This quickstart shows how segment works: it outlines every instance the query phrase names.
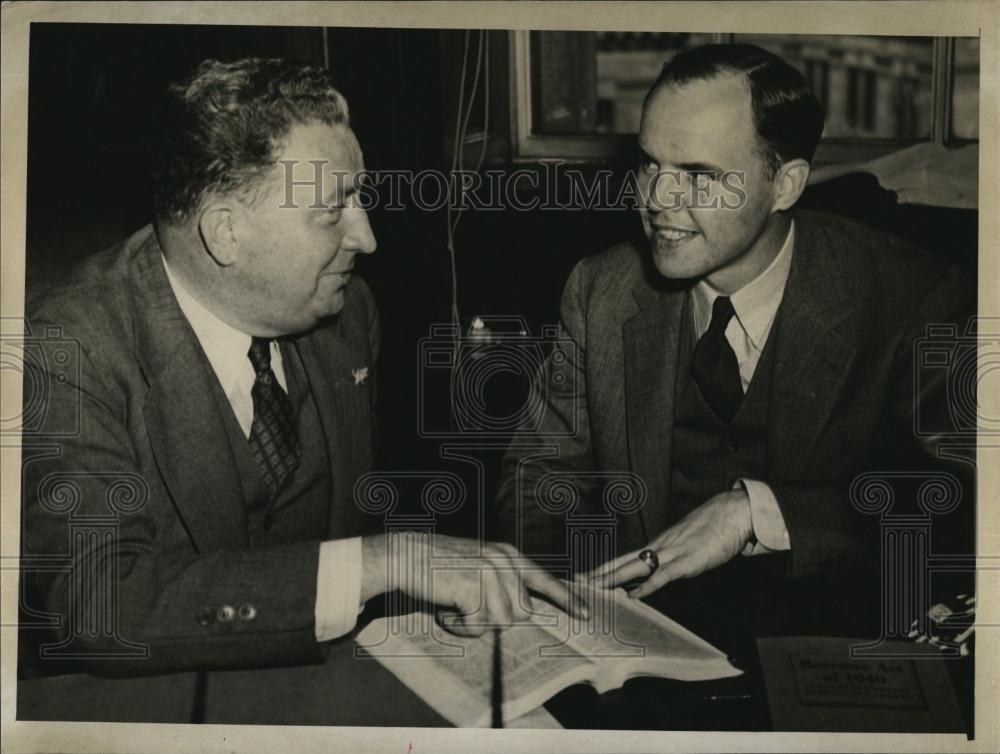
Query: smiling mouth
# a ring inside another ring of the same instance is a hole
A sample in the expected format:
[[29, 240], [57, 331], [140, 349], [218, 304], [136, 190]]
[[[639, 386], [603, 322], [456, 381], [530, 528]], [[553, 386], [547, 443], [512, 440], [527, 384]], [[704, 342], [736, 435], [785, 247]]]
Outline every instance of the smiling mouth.
[[324, 273], [321, 277], [321, 279], [328, 279], [331, 281], [327, 285], [332, 285], [336, 290], [340, 290], [346, 287], [350, 281], [351, 275], [351, 270], [345, 271], [332, 271]]
[[678, 246], [700, 234], [696, 231], [668, 227], [664, 228], [654, 228], [654, 238], [657, 246], [671, 248]]

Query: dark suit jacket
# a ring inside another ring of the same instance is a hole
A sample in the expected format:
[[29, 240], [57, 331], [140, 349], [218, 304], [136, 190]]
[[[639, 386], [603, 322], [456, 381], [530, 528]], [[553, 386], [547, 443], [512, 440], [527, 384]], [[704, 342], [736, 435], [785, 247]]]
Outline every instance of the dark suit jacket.
[[[877, 527], [877, 518], [858, 511], [849, 500], [849, 483], [860, 473], [899, 464], [895, 449], [914, 444], [915, 405], [945, 403], [943, 375], [915, 384], [913, 348], [929, 323], [951, 322], [973, 310], [974, 290], [960, 273], [900, 241], [841, 218], [815, 213], [797, 212], [794, 255], [785, 292], [770, 337], [776, 340], [766, 436], [766, 474], [791, 537], [790, 575], [801, 576], [834, 571], [875, 555], [864, 532]], [[579, 262], [565, 288], [561, 312], [562, 337], [542, 372], [545, 406], [538, 424], [517, 436], [505, 458], [498, 503], [506, 538], [518, 542], [527, 553], [564, 552], [563, 517], [553, 514], [552, 501], [540, 500], [539, 480], [554, 472], [573, 482], [583, 500], [575, 513], [602, 513], [602, 503], [590, 498], [600, 478], [591, 472], [635, 474], [647, 488], [646, 502], [636, 514], [619, 505], [616, 517], [618, 553], [641, 547], [665, 528], [670, 500], [671, 452], [680, 318], [690, 283], [664, 280], [652, 267], [647, 249], [625, 244]]]
[[[296, 350], [306, 373], [324, 430], [332, 496], [328, 499], [298, 499], [273, 512], [282, 533], [264, 546], [253, 546], [242, 489], [225, 431], [221, 406], [213, 394], [215, 375], [168, 284], [155, 235], [149, 226], [118, 245], [84, 261], [66, 281], [29, 306], [25, 375], [25, 413], [22, 544], [25, 574], [22, 591], [22, 623], [55, 628], [22, 631], [22, 642], [32, 650], [24, 665], [42, 673], [80, 671], [111, 675], [161, 673], [204, 668], [249, 668], [321, 661], [324, 655], [313, 634], [319, 542], [327, 538], [358, 534], [362, 515], [353, 502], [353, 484], [371, 467], [374, 375], [379, 339], [377, 311], [367, 286], [357, 277], [347, 286], [344, 313], [282, 346]], [[36, 643], [69, 642], [79, 657], [38, 660]], [[253, 619], [202, 620], [225, 605], [254, 607]], [[112, 532], [108, 538], [78, 533], [101, 523]], [[351, 370], [368, 367], [368, 379], [357, 385]], [[185, 674], [164, 680], [162, 686], [185, 686]], [[111, 598], [102, 585], [112, 583], [118, 592]]]

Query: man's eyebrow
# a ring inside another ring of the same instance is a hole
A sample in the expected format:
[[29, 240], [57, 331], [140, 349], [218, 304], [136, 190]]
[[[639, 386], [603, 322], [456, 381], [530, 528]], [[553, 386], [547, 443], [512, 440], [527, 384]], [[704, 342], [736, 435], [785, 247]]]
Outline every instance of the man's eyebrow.
[[709, 163], [699, 162], [686, 162], [677, 164], [677, 168], [685, 172], [706, 173], [719, 173], [724, 172], [722, 168]]
[[636, 146], [636, 161], [639, 163], [654, 162], [658, 161], [650, 155], [642, 146]]
[[[355, 181], [350, 181], [334, 181], [334, 188], [328, 195], [323, 198], [323, 204], [329, 205], [339, 198], [342, 203], [359, 191]], [[364, 182], [364, 176], [360, 181]], [[344, 188], [342, 192], [338, 189]]]
[[[676, 164], [675, 168], [680, 171], [698, 173], [719, 173], [724, 172], [722, 168], [707, 162], [695, 161]], [[641, 164], [649, 162], [660, 164], [659, 160], [648, 153], [642, 146], [637, 146], [637, 162]]]

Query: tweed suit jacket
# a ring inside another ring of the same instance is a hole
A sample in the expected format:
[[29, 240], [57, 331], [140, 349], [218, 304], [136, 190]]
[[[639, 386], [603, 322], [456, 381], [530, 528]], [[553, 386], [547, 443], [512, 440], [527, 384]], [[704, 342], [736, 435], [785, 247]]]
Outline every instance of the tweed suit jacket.
[[[769, 338], [776, 340], [766, 433], [766, 481], [774, 492], [791, 540], [790, 575], [796, 577], [834, 572], [872, 556], [870, 534], [878, 519], [860, 512], [850, 501], [849, 484], [859, 473], [886, 468], [897, 447], [913, 443], [916, 405], [946, 413], [945, 379], [940, 374], [915, 381], [914, 354], [928, 323], [957, 322], [973, 312], [974, 289], [958, 270], [905, 243], [839, 217], [798, 210], [793, 259], [785, 291]], [[545, 405], [538, 421], [515, 437], [505, 457], [497, 501], [503, 536], [531, 555], [565, 554], [567, 514], [614, 515], [619, 553], [639, 548], [665, 529], [670, 502], [671, 450], [681, 316], [691, 281], [667, 281], [653, 269], [648, 250], [628, 243], [581, 261], [569, 276], [561, 306], [561, 336], [538, 378]], [[636, 509], [594, 491], [616, 475], [638, 481], [645, 501]], [[555, 477], [573, 484], [580, 503], [567, 513], [565, 500], [550, 483]]]
[[[161, 673], [198, 669], [282, 666], [324, 659], [313, 632], [319, 547], [321, 540], [358, 534], [362, 515], [353, 502], [353, 484], [371, 467], [374, 375], [379, 343], [378, 315], [368, 287], [357, 277], [347, 286], [344, 313], [281, 345], [298, 353], [321, 421], [330, 476], [330, 499], [296, 499], [270, 513], [282, 521], [280, 537], [256, 547], [248, 525], [243, 491], [212, 381], [217, 379], [169, 286], [154, 229], [148, 226], [121, 243], [82, 262], [68, 280], [28, 306], [28, 323], [34, 356], [25, 360], [26, 404], [31, 390], [43, 392], [44, 403], [24, 431], [22, 554], [24, 559], [23, 605], [34, 615], [57, 616], [48, 637], [49, 655], [36, 666], [109, 675]], [[253, 606], [253, 619], [199, 620], [221, 606]], [[77, 536], [73, 532], [103, 520], [114, 532], [109, 538]], [[358, 385], [351, 371], [367, 367], [369, 378]], [[50, 650], [61, 643], [79, 656]]]

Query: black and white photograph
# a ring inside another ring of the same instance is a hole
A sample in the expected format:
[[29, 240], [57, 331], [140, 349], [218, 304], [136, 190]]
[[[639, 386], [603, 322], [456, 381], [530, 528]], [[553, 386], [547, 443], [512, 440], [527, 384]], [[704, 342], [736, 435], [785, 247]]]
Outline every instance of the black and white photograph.
[[997, 94], [999, 6], [992, 3], [41, 3], [4, 4], [2, 420], [3, 751], [997, 751], [1000, 393]]

